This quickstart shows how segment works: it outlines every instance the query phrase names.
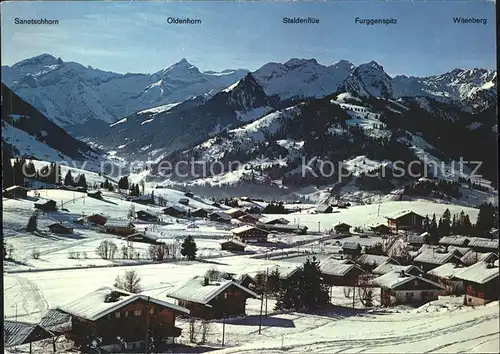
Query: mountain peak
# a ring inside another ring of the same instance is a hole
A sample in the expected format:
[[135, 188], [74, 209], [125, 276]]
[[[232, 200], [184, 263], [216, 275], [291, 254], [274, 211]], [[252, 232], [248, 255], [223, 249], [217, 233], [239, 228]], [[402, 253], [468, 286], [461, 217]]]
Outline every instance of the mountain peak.
[[305, 59], [293, 58], [284, 63], [284, 66], [291, 69], [308, 64], [312, 64], [314, 65], [318, 64], [317, 60], [313, 58], [311, 59]]
[[30, 58], [26, 59], [15, 64], [15, 65], [19, 66], [34, 65], [50, 65], [57, 64], [60, 62], [55, 57], [49, 54], [45, 53], [44, 53], [37, 56]]
[[383, 66], [376, 62], [376, 61], [373, 60], [368, 63], [364, 64], [361, 65], [366, 66], [367, 66], [376, 70], [384, 71], [382, 70], [384, 70]]

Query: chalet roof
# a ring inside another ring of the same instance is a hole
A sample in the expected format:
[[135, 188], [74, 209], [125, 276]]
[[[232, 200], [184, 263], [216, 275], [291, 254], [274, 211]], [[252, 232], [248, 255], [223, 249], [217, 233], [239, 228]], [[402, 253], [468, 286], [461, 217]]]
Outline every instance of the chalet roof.
[[150, 234], [146, 234], [145, 232], [137, 232], [132, 234], [124, 236], [124, 238], [128, 239], [132, 239], [136, 237], [140, 237], [148, 239], [152, 241], [157, 241], [158, 237], [156, 237]]
[[71, 329], [71, 324], [72, 326], [71, 320], [72, 316], [68, 314], [55, 309], [49, 309], [45, 315], [40, 319], [39, 325], [48, 330], [54, 332], [62, 332], [66, 330]]
[[454, 251], [460, 253], [462, 256], [466, 254], [471, 251], [471, 248], [467, 247], [462, 247], [449, 245], [447, 249], [449, 250], [447, 251]]
[[88, 190], [87, 193], [87, 195], [99, 195], [103, 193], [99, 190]]
[[373, 271], [374, 274], [379, 274], [381, 275], [386, 274], [390, 272], [395, 271], [399, 272], [404, 271], [408, 274], [411, 270], [416, 269], [419, 273], [423, 274], [425, 272], [418, 267], [414, 265], [407, 265], [405, 266], [397, 264], [387, 263], [388, 262], [384, 263], [383, 263], [376, 267]]
[[462, 269], [456, 272], [454, 276], [459, 279], [471, 282], [480, 284], [484, 284], [500, 276], [498, 264], [482, 262], [478, 262], [478, 263]]
[[439, 244], [449, 245], [460, 246], [467, 246], [470, 240], [470, 238], [463, 236], [456, 235], [454, 236], [445, 236], [440, 239]]
[[433, 251], [431, 250], [437, 251], [441, 251], [441, 253], [446, 253], [446, 247], [427, 244], [423, 244], [417, 252], [419, 254], [420, 254], [426, 251]]
[[214, 216], [216, 216], [222, 219], [227, 220], [231, 220], [232, 218], [231, 216], [224, 212], [218, 211], [212, 212], [214, 213], [209, 214], [209, 217]]
[[64, 222], [58, 222], [47, 225], [47, 227], [51, 228], [52, 227], [57, 226], [61, 226], [68, 229], [73, 229], [74, 227], [75, 226], [71, 223], [67, 221], [62, 221]]
[[318, 206], [317, 206], [315, 210], [318, 212], [323, 212], [329, 209], [331, 209], [333, 208], [329, 205], [320, 205]]
[[282, 223], [286, 225], [290, 223], [289, 222], [287, 219], [281, 218], [273, 218], [275, 219], [271, 219], [267, 221], [265, 221], [265, 224]]
[[255, 220], [259, 220], [259, 216], [252, 214], [246, 214], [241, 216], [237, 219], [242, 220], [249, 217], [254, 219]]
[[134, 225], [131, 221], [127, 220], [107, 220], [105, 224], [103, 225], [106, 227], [127, 227], [134, 226]]
[[464, 268], [460, 267], [457, 267], [455, 264], [451, 263], [446, 263], [442, 265], [427, 272], [427, 274], [436, 276], [445, 279], [450, 279], [454, 277], [454, 274]]
[[474, 263], [483, 261], [486, 262], [492, 259], [498, 259], [498, 255], [492, 252], [480, 253], [482, 252], [476, 252], [472, 250], [470, 250], [461, 257], [461, 261], [465, 263]]
[[418, 214], [410, 210], [404, 210], [406, 211], [401, 211], [390, 214], [386, 216], [387, 219], [392, 220], [396, 220], [401, 218], [405, 216], [410, 214], [414, 214], [422, 218], [424, 218], [424, 216]]
[[352, 226], [348, 224], [343, 222], [339, 222], [335, 224], [334, 227], [335, 228], [339, 227], [340, 226], [350, 227]]
[[387, 262], [391, 261], [397, 264], [398, 262], [393, 259], [390, 257], [383, 255], [362, 254], [361, 256], [356, 259], [356, 263], [366, 265], [373, 265], [378, 266]]
[[39, 198], [38, 199], [35, 203], [37, 205], [47, 205], [49, 203], [55, 203], [57, 202], [51, 199]]
[[485, 248], [493, 250], [498, 250], [499, 246], [499, 240], [497, 239], [491, 239], [474, 237], [470, 239], [470, 241], [468, 245], [470, 247]]
[[28, 189], [22, 186], [17, 185], [13, 185], [13, 186], [8, 187], [4, 189], [4, 191], [8, 191], [6, 192], [17, 190], [21, 190], [28, 191]]
[[229, 239], [231, 240], [228, 240], [220, 243], [223, 244], [231, 243], [239, 246], [246, 247], [249, 245], [247, 244], [234, 239]]
[[321, 273], [333, 276], [337, 276], [342, 277], [349, 273], [352, 269], [357, 268], [362, 270], [353, 264], [345, 264], [342, 260], [338, 260], [333, 258], [328, 258], [320, 262], [319, 266]]
[[236, 234], [240, 234], [246, 232], [250, 230], [259, 230], [266, 233], [267, 234], [268, 232], [264, 230], [258, 228], [254, 226], [246, 225], [239, 227], [231, 230], [232, 233]]
[[342, 248], [344, 249], [357, 250], [361, 248], [361, 245], [357, 242], [349, 241], [347, 241], [342, 244]]
[[48, 331], [39, 325], [30, 323], [4, 320], [4, 341], [5, 347], [10, 347], [25, 344], [31, 341], [35, 341], [44, 339], [52, 337], [52, 333]]
[[445, 253], [441, 253], [433, 250], [425, 250], [425, 251], [419, 254], [414, 260], [416, 262], [426, 263], [433, 264], [437, 264], [439, 265], [447, 263], [454, 257], [458, 258], [455, 252], [454, 251]]
[[180, 286], [167, 293], [167, 297], [194, 302], [202, 304], [207, 304], [220, 294], [224, 292], [224, 290], [233, 285], [239, 288], [253, 297], [257, 298], [258, 295], [234, 281], [230, 280], [223, 280], [216, 282], [209, 282], [209, 285], [204, 285], [205, 277], [201, 276], [195, 276]]
[[227, 214], [230, 215], [238, 213], [245, 213], [244, 211], [238, 208], [231, 208], [227, 210], [225, 210], [226, 215]]
[[[178, 312], [189, 314], [189, 310], [183, 307], [165, 301], [139, 294], [135, 294], [111, 287], [102, 287], [86, 295], [81, 298], [62, 306], [58, 306], [56, 309], [69, 314], [92, 321], [95, 321], [120, 308], [139, 299], [152, 302]], [[117, 301], [113, 302], [105, 302], [105, 298], [113, 291], [120, 295]]]
[[389, 226], [385, 223], [380, 222], [378, 223], [374, 223], [368, 226], [369, 228], [373, 230], [379, 228], [389, 228]]
[[146, 210], [139, 210], [135, 213], [138, 214], [140, 213], [145, 214], [151, 216], [152, 216], [156, 217], [156, 213], [152, 212], [154, 211]]
[[373, 279], [372, 283], [381, 287], [392, 289], [396, 289], [402, 285], [412, 281], [419, 280], [427, 283], [434, 288], [444, 289], [445, 288], [441, 285], [432, 281], [421, 276], [415, 276], [404, 273], [404, 275], [397, 271], [392, 271], [374, 279]]
[[[290, 266], [278, 265], [273, 268], [276, 269], [277, 269], [281, 278], [285, 279], [293, 275], [302, 268], [300, 265], [296, 266]], [[273, 269], [269, 269], [269, 272], [273, 271], [271, 270]]]
[[163, 213], [166, 210], [172, 209], [178, 212], [179, 212], [183, 213], [187, 211], [184, 208], [177, 205], [172, 205], [170, 206], [169, 206], [163, 209]]

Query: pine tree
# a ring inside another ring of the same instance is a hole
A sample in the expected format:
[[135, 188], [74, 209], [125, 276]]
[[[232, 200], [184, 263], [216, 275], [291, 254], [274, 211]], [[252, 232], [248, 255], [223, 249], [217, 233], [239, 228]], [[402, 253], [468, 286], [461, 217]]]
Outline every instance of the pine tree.
[[440, 230], [440, 236], [448, 235], [450, 234], [451, 226], [451, 212], [447, 208], [443, 214], [442, 219], [440, 219], [440, 224], [441, 224], [439, 228]]
[[430, 236], [429, 240], [431, 244], [437, 244], [439, 239], [438, 231], [438, 227], [435, 214], [433, 214], [433, 216], [429, 226], [429, 232]]
[[78, 177], [76, 184], [78, 186], [86, 188], [87, 186], [87, 184], [85, 174], [80, 174]]
[[64, 179], [64, 185], [69, 186], [74, 186], [75, 184], [75, 182], [72, 175], [71, 170], [68, 169]]
[[188, 235], [184, 240], [181, 246], [181, 255], [185, 257], [189, 260], [194, 260], [196, 259], [197, 247], [195, 242], [192, 236]]
[[36, 212], [29, 218], [28, 223], [26, 229], [29, 232], [33, 232], [37, 230], [37, 220], [38, 216]]

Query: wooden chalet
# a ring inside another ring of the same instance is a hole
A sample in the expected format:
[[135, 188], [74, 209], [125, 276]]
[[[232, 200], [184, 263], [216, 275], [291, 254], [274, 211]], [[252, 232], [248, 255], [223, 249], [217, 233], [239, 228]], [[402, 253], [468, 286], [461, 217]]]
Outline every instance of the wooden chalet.
[[209, 220], [211, 221], [225, 223], [230, 223], [232, 218], [232, 217], [224, 212], [218, 211], [217, 211], [208, 215]]
[[409, 211], [403, 211], [392, 215], [386, 216], [388, 222], [388, 226], [393, 229], [400, 230], [421, 230], [423, 226], [423, 221], [425, 217], [416, 213], [412, 211], [408, 210]]
[[34, 207], [37, 209], [48, 212], [55, 211], [57, 210], [57, 205], [56, 201], [49, 199], [39, 199], [34, 203]]
[[109, 220], [104, 224], [104, 228], [106, 232], [118, 235], [129, 235], [135, 232], [135, 225], [131, 222], [128, 220]]
[[359, 276], [365, 271], [354, 264], [347, 263], [347, 262], [329, 257], [320, 262], [320, 269], [323, 279], [324, 283], [330, 286], [353, 286], [357, 284]]
[[470, 241], [470, 238], [465, 236], [453, 235], [455, 236], [445, 236], [440, 239], [439, 242], [440, 245], [448, 246], [467, 247]]
[[216, 282], [210, 281], [208, 277], [199, 276], [195, 276], [184, 284], [167, 293], [167, 297], [178, 300], [179, 305], [188, 308], [192, 317], [196, 317], [204, 319], [218, 319], [226, 317], [230, 317], [245, 316], [246, 302], [247, 298], [258, 298], [257, 294], [233, 280], [220, 280]]
[[274, 232], [285, 233], [301, 234], [303, 235], [307, 234], [307, 230], [308, 230], [307, 226], [291, 225], [287, 225], [276, 223], [278, 224], [269, 224], [257, 223], [258, 227], [264, 230], [271, 232], [276, 231]]
[[347, 241], [342, 244], [342, 254], [353, 256], [356, 256], [361, 254], [361, 250], [362, 248], [360, 244], [357, 242]]
[[68, 222], [62, 222], [58, 223], [54, 223], [47, 226], [50, 230], [52, 233], [61, 234], [73, 234], [74, 228], [72, 224]]
[[403, 271], [407, 274], [417, 276], [425, 274], [425, 272], [416, 266], [414, 265], [401, 265], [388, 262], [384, 262], [386, 263], [381, 264], [374, 269], [373, 270], [373, 274], [374, 274], [378, 276], [386, 274], [395, 271], [399, 272]]
[[492, 301], [499, 300], [499, 289], [500, 285], [499, 280], [499, 271], [498, 260], [494, 263], [480, 262], [456, 272], [454, 277], [463, 281], [464, 282], [465, 290], [464, 304], [473, 306], [482, 305]]
[[268, 232], [259, 228], [249, 225], [245, 225], [234, 229], [230, 231], [235, 235], [233, 236], [236, 240], [247, 243], [263, 243], [267, 242]]
[[7, 188], [3, 190], [3, 197], [8, 198], [26, 198], [27, 196], [28, 189], [22, 186], [16, 185]]
[[245, 223], [254, 224], [255, 224], [259, 221], [259, 217], [255, 215], [250, 214], [246, 214], [241, 216], [237, 219]]
[[423, 270], [427, 272], [442, 265], [446, 263], [452, 263], [456, 265], [464, 264], [460, 259], [461, 258], [460, 254], [456, 251], [448, 252], [442, 252], [436, 249], [427, 249], [421, 253], [413, 260], [414, 264], [418, 266]]
[[445, 289], [439, 295], [459, 295], [464, 294], [464, 282], [461, 280], [455, 277], [455, 274], [464, 268], [452, 263], [446, 263], [442, 265], [427, 272], [427, 277], [432, 280], [442, 285]]
[[483, 253], [479, 252], [476, 252], [472, 250], [470, 250], [464, 254], [461, 258], [461, 260], [465, 266], [469, 266], [478, 262], [484, 262], [491, 263], [496, 261], [500, 258], [499, 257], [496, 253], [490, 252]]
[[157, 222], [158, 220], [158, 216], [153, 212], [148, 211], [144, 210], [140, 210], [136, 212], [136, 219], [144, 221]]
[[361, 255], [355, 260], [356, 264], [366, 271], [370, 272], [379, 266], [383, 264], [388, 263], [396, 265], [399, 265], [399, 262], [395, 259], [388, 256], [382, 255], [365, 254], [367, 253]]
[[207, 218], [206, 217], [208, 216], [209, 212], [206, 210], [202, 208], [200, 208], [195, 210], [191, 212], [190, 213], [191, 217]]
[[265, 222], [265, 224], [270, 225], [288, 225], [289, 223], [289, 221], [283, 218], [276, 218]]
[[159, 242], [157, 238], [157, 237], [151, 235], [144, 232], [136, 232], [138, 233], [133, 233], [129, 235], [124, 236], [123, 238], [127, 241], [131, 242], [135, 242], [151, 244], [163, 244], [163, 242]]
[[351, 225], [341, 222], [334, 225], [334, 230], [336, 234], [350, 235], [350, 231]]
[[87, 222], [88, 222], [95, 225], [105, 225], [108, 219], [104, 216], [100, 214], [93, 214], [86, 217]]
[[[85, 346], [90, 338], [102, 337], [101, 349], [108, 352], [116, 352], [130, 350], [137, 352], [144, 351], [146, 330], [149, 326], [152, 340], [155, 344], [172, 344], [175, 338], [181, 335], [181, 329], [175, 326], [175, 315], [186, 315], [190, 313], [187, 308], [141, 294], [133, 294], [122, 290], [109, 287], [103, 287], [72, 302], [55, 308], [60, 312], [70, 315], [71, 327], [65, 334], [67, 339], [71, 340], [78, 346]], [[120, 342], [117, 337], [123, 338]]]
[[242, 216], [246, 215], [246, 212], [238, 208], [230, 208], [232, 209], [225, 210], [226, 215], [227, 214], [233, 218], [237, 219], [238, 218]]
[[444, 288], [443, 286], [431, 280], [427, 279], [422, 276], [416, 276], [408, 274], [403, 271], [394, 271], [385, 274], [372, 280], [372, 284], [381, 288], [381, 301], [382, 305], [386, 306], [411, 303], [423, 303], [439, 299], [438, 298], [439, 294]]
[[[49, 331], [41, 326], [37, 324], [15, 321], [5, 320], [3, 321], [4, 333], [4, 348], [10, 348], [26, 344], [29, 344], [29, 353], [32, 353], [32, 343], [35, 342], [50, 338], [53, 338], [54, 335]], [[53, 352], [55, 352], [55, 343]]]
[[98, 199], [102, 199], [102, 192], [99, 190], [95, 190], [91, 191], [87, 191], [87, 196], [93, 198]]
[[479, 252], [493, 252], [498, 253], [499, 251], [499, 240], [497, 239], [490, 239], [484, 238], [475, 237], [471, 238], [469, 243], [467, 246], [473, 249], [474, 251]]
[[317, 207], [315, 209], [317, 213], [332, 213], [333, 211], [333, 207], [330, 205], [321, 205]]
[[186, 205], [186, 206], [189, 205], [189, 199], [187, 198], [180, 198], [178, 202], [179, 204]]
[[223, 250], [233, 252], [244, 252], [247, 245], [247, 244], [234, 239], [233, 239], [221, 243], [221, 250]]
[[385, 224], [381, 224], [383, 223], [379, 224], [378, 224], [370, 226], [369, 229], [376, 234], [383, 235], [390, 234], [391, 232], [391, 228]]
[[186, 215], [186, 211], [183, 207], [173, 205], [163, 209], [162, 212], [166, 215], [173, 217], [182, 217]]

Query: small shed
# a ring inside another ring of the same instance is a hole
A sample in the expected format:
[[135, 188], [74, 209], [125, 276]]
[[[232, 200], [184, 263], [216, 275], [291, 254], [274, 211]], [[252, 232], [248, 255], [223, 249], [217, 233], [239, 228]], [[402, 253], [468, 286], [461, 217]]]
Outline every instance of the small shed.
[[359, 267], [353, 264], [346, 263], [345, 261], [335, 259], [330, 257], [322, 261], [319, 266], [321, 274], [322, 274], [324, 283], [325, 283], [331, 286], [352, 286], [356, 285], [359, 277], [364, 271]]
[[244, 252], [247, 245], [247, 244], [234, 239], [232, 239], [221, 243], [221, 250], [222, 250], [233, 252]]
[[108, 219], [104, 216], [100, 214], [93, 214], [88, 216], [87, 215], [86, 220], [90, 223], [91, 223], [95, 225], [104, 225], [107, 221]]
[[49, 228], [51, 232], [58, 234], [73, 234], [74, 228], [72, 224], [68, 222], [61, 222], [59, 223], [55, 223], [48, 225], [48, 229]]
[[246, 214], [244, 215], [239, 217], [238, 220], [239, 220], [246, 223], [254, 224], [258, 222], [259, 221], [259, 217], [255, 215], [250, 214]]
[[348, 241], [347, 241], [342, 244], [342, 253], [348, 255], [359, 255], [361, 252], [362, 247], [361, 246], [358, 242]]
[[333, 211], [333, 207], [330, 205], [321, 205], [317, 207], [316, 208], [316, 212], [319, 213], [332, 213]]
[[379, 235], [385, 234], [389, 234], [391, 233], [391, 229], [386, 225], [381, 223], [379, 224], [373, 225], [369, 227], [371, 231], [375, 233], [376, 234], [381, 234]]
[[179, 206], [173, 205], [163, 209], [162, 212], [166, 215], [168, 215], [174, 217], [181, 217], [186, 215], [186, 210]]
[[124, 235], [124, 239], [130, 242], [135, 242], [151, 244], [160, 244], [164, 243], [162, 242], [157, 241], [157, 237], [147, 234], [144, 232], [137, 232], [139, 233], [135, 233], [125, 236]]
[[109, 233], [120, 235], [129, 235], [133, 233], [135, 229], [135, 225], [131, 222], [128, 220], [108, 220], [104, 225], [105, 231]]
[[350, 231], [351, 225], [348, 224], [343, 222], [340, 222], [334, 225], [334, 229], [336, 234], [350, 234]]
[[34, 203], [34, 207], [37, 209], [48, 212], [57, 210], [57, 205], [56, 201], [49, 199], [39, 199]]
[[246, 215], [246, 212], [238, 208], [232, 208], [227, 210], [224, 212], [233, 218], [237, 218], [236, 219], [244, 215]]
[[265, 224], [272, 225], [288, 225], [290, 222], [287, 220], [283, 218], [274, 218], [276, 219], [272, 219], [266, 222], [265, 223]]
[[23, 198], [27, 197], [27, 195], [28, 189], [22, 186], [16, 185], [4, 189], [3, 193], [3, 197], [10, 198]]
[[206, 218], [208, 215], [208, 211], [202, 208], [200, 208], [191, 212], [190, 215], [193, 217]]
[[158, 221], [158, 216], [153, 212], [148, 211], [144, 210], [140, 210], [136, 212], [136, 218], [143, 221]]
[[179, 204], [186, 205], [186, 206], [189, 205], [189, 199], [187, 198], [180, 198], [178, 202]]
[[22, 322], [12, 321], [8, 320], [4, 320], [4, 344], [6, 348], [27, 344], [29, 343], [30, 347], [30, 354], [32, 351], [32, 347], [30, 343], [54, 337], [53, 334], [44, 328], [37, 324]]
[[232, 218], [231, 216], [224, 212], [218, 211], [217, 211], [208, 215], [208, 217], [210, 221], [226, 223], [230, 223]]

